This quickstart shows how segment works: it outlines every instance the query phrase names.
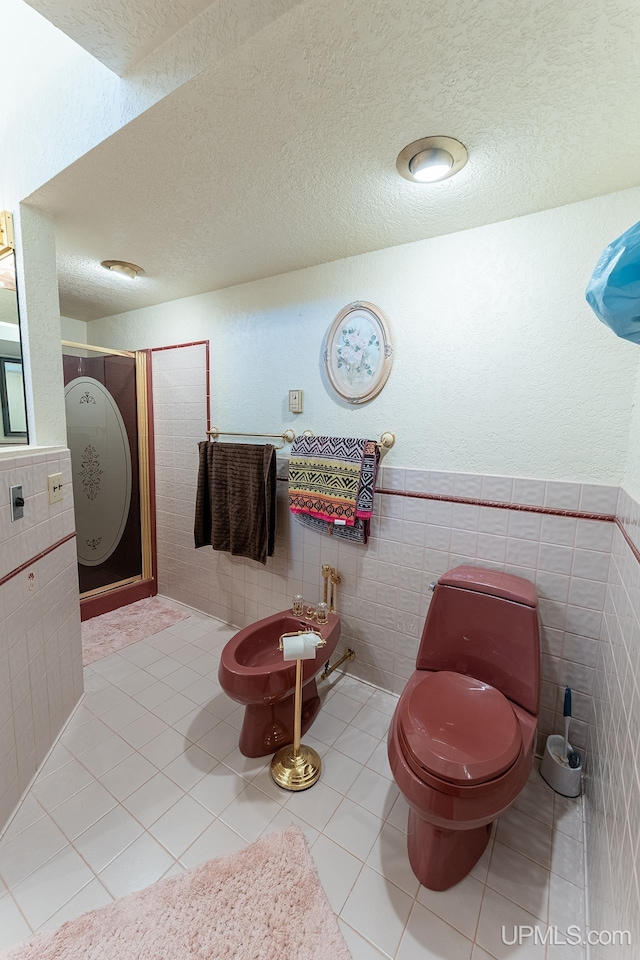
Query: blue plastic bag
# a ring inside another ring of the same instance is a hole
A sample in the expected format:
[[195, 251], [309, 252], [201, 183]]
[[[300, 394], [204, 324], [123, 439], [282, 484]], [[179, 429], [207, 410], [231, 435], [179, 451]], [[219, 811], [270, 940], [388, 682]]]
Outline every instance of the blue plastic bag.
[[640, 344], [640, 223], [636, 223], [608, 246], [600, 256], [586, 290], [586, 299], [598, 318], [612, 329], [617, 336]]

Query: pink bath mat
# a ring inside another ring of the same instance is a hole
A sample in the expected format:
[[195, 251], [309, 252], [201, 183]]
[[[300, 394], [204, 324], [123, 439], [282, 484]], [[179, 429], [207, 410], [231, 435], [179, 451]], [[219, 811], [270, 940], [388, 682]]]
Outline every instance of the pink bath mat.
[[270, 835], [242, 849], [166, 880], [68, 922], [54, 932], [37, 936], [17, 947], [0, 953], [0, 960], [350, 960], [350, 955], [320, 881], [302, 832], [295, 826]]
[[82, 631], [83, 662], [85, 666], [105, 657], [131, 644], [156, 634], [175, 623], [188, 618], [189, 614], [173, 608], [168, 603], [157, 597], [152, 597], [130, 604], [83, 622]]

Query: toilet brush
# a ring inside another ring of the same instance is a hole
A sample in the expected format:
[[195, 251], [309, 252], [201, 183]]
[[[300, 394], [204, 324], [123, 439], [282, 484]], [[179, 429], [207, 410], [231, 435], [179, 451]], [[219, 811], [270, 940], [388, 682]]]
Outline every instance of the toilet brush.
[[572, 697], [570, 687], [565, 688], [563, 711], [564, 717], [564, 736], [552, 734], [547, 737], [540, 768], [540, 775], [554, 791], [566, 797], [578, 797], [581, 792], [582, 768], [582, 759], [579, 753], [572, 749], [569, 740], [570, 725], [572, 710]]
[[565, 731], [564, 738], [564, 759], [570, 768], [575, 769], [579, 767], [581, 763], [579, 754], [570, 747], [569, 738], [570, 723], [572, 715], [572, 692], [568, 685], [565, 689], [563, 710]]
[[568, 686], [565, 688], [564, 699], [564, 703], [563, 710], [565, 735], [564, 733], [565, 744], [564, 755], [567, 762], [569, 761], [569, 754], [570, 750], [569, 741], [569, 735], [571, 715], [572, 707], [571, 690]]

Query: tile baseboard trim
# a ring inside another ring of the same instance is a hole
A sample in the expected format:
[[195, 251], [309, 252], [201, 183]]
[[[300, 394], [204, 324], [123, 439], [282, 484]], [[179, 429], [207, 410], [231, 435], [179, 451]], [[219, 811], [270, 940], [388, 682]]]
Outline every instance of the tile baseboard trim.
[[615, 522], [621, 533], [625, 541], [629, 547], [636, 561], [640, 564], [640, 551], [625, 528], [623, 520], [619, 517], [615, 517]]
[[469, 498], [445, 494], [438, 494], [399, 490], [382, 489], [376, 489], [376, 493], [389, 496], [400, 496], [409, 498], [448, 502], [467, 505], [534, 513], [545, 515], [609, 522], [615, 522], [616, 518], [614, 514], [593, 513], [584, 511], [556, 508], [502, 501], [494, 501], [475, 498]]
[[74, 531], [51, 545], [19, 566], [15, 568], [0, 579], [0, 587], [9, 581], [49, 554], [77, 536]]
[[[615, 514], [596, 513], [584, 511], [517, 503], [508, 501], [495, 501], [476, 498], [469, 498], [447, 494], [440, 494], [403, 490], [394, 490], [383, 488], [376, 488], [375, 493], [379, 495], [436, 501], [514, 511], [535, 513], [545, 515], [605, 522], [618, 522]], [[288, 478], [284, 476], [279, 476], [278, 481], [288, 482]], [[636, 557], [640, 560], [640, 554]]]

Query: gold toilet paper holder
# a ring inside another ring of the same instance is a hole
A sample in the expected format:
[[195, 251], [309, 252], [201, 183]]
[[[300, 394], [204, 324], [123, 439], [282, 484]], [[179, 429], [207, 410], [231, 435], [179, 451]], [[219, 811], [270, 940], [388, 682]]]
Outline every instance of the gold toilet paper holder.
[[[278, 786], [291, 791], [299, 791], [307, 789], [317, 782], [320, 776], [322, 763], [319, 754], [312, 748], [301, 743], [302, 685], [302, 659], [296, 659], [295, 695], [294, 700], [294, 742], [281, 748], [273, 756], [270, 768], [272, 778]], [[326, 646], [326, 640], [318, 630], [301, 630], [282, 634], [278, 642], [278, 649], [283, 652], [283, 642], [286, 638], [312, 634], [319, 638], [318, 647]]]

